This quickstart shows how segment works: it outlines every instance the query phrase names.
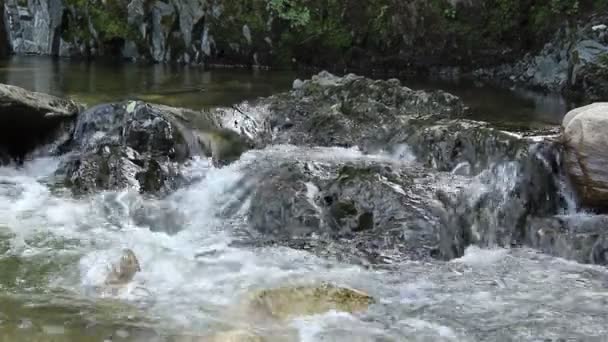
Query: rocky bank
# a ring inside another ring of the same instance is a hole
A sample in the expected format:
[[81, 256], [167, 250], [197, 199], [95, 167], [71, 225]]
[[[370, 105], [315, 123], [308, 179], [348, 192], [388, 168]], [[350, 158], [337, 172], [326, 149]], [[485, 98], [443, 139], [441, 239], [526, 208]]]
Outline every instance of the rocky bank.
[[434, 72], [449, 77], [471, 75], [478, 78], [563, 92], [584, 102], [606, 98], [606, 33], [608, 0], [516, 1], [486, 0], [417, 0], [408, 2], [389, 0], [363, 2], [350, 0], [311, 1], [291, 0], [262, 1], [184, 0], [5, 0], [0, 4], [4, 12], [0, 33], [0, 48], [18, 54], [37, 54], [70, 57], [110, 57], [122, 59], [193, 64], [286, 67], [299, 66], [333, 68], [337, 70], [355, 69], [369, 73], [378, 72], [393, 75]]

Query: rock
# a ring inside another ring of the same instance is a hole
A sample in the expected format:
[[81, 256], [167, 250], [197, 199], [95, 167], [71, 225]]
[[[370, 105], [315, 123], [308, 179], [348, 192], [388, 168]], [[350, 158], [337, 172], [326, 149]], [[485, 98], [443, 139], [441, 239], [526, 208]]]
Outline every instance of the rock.
[[446, 209], [446, 223], [441, 226], [439, 251], [441, 256], [447, 259], [461, 257], [467, 247], [471, 245], [501, 247], [521, 246], [529, 242], [526, 229], [528, 217], [554, 216], [566, 204], [560, 189], [560, 184], [563, 178], [559, 161], [560, 150], [557, 143], [545, 141], [523, 147], [516, 159], [510, 161], [506, 160], [495, 164], [474, 177], [467, 190], [449, 194], [439, 190], [438, 197]]
[[339, 287], [328, 283], [324, 283], [318, 286], [307, 286], [285, 287], [258, 291], [248, 296], [245, 302], [245, 312], [255, 315], [281, 320], [287, 320], [295, 317], [322, 314], [333, 310], [351, 313], [361, 312], [367, 310], [375, 301], [372, 297], [365, 293], [360, 291], [344, 287]]
[[247, 189], [245, 196], [250, 199], [247, 209], [247, 223], [255, 233], [254, 244], [279, 244], [310, 251], [315, 254], [346, 261], [365, 264], [385, 263], [394, 260], [430, 258], [439, 243], [440, 228], [446, 219], [445, 209], [435, 196], [438, 187], [447, 187], [448, 192], [456, 192], [467, 187], [467, 179], [447, 173], [432, 172], [418, 165], [410, 165], [364, 157], [349, 159], [340, 157], [340, 151], [293, 148], [283, 152], [279, 147], [277, 153], [266, 151], [270, 155], [258, 156], [253, 163], [244, 163], [245, 182], [239, 185], [239, 189]]
[[252, 333], [247, 331], [237, 330], [223, 332], [215, 334], [209, 338], [208, 342], [264, 342], [265, 339]]
[[348, 147], [357, 146], [364, 151], [377, 149], [385, 144], [396, 134], [407, 127], [410, 120], [421, 117], [448, 118], [461, 116], [466, 109], [459, 99], [451, 94], [440, 91], [429, 92], [412, 90], [402, 86], [398, 80], [374, 80], [350, 74], [344, 77], [338, 77], [324, 71], [303, 82], [292, 91], [260, 100], [252, 104], [245, 103], [232, 110], [223, 110], [225, 119], [222, 126], [242, 134], [247, 133], [258, 145], [275, 144], [289, 144], [309, 146], [335, 146]]
[[[585, 65], [579, 69], [576, 76], [568, 88], [564, 91], [566, 95], [573, 99], [583, 102], [604, 101], [608, 98], [608, 65]], [[606, 54], [608, 57], [608, 52]]]
[[183, 335], [177, 336], [173, 336], [168, 339], [169, 342], [263, 342], [267, 340], [251, 332], [244, 330], [231, 330], [213, 334], [208, 336], [189, 336]]
[[58, 170], [58, 174], [64, 177], [66, 184], [77, 194], [84, 194], [98, 190], [131, 187], [143, 192], [161, 194], [176, 188], [180, 184], [179, 165], [194, 155], [198, 154], [200, 149], [195, 138], [189, 130], [184, 128], [179, 117], [174, 116], [175, 110], [166, 110], [166, 107], [146, 104], [141, 102], [130, 101], [122, 103], [100, 105], [83, 112], [78, 118], [72, 140], [68, 148], [72, 151], [71, 155]]
[[194, 131], [201, 145], [204, 148], [207, 155], [212, 157], [212, 160], [215, 166], [222, 166], [227, 165], [239, 159], [242, 154], [253, 147], [253, 143], [249, 141], [246, 137], [242, 136], [231, 130], [223, 129], [204, 130]]
[[5, 0], [4, 6], [4, 10], [7, 21], [7, 29], [12, 52], [19, 54], [32, 54], [55, 55], [59, 53], [60, 31], [59, 29], [62, 24], [63, 4], [61, 0], [50, 0], [30, 2], [23, 6], [23, 2], [16, 0]]
[[584, 19], [574, 28], [565, 25], [556, 32], [550, 42], [545, 45], [536, 55], [528, 54], [517, 62], [477, 71], [473, 73], [475, 77], [509, 85], [515, 84], [529, 88], [548, 90], [554, 92], [560, 92], [573, 100], [588, 103], [605, 99], [608, 93], [607, 83], [608, 77], [608, 68], [605, 57], [608, 53], [608, 39], [603, 28], [608, 17], [604, 15], [595, 15]]
[[72, 101], [55, 97], [50, 95], [28, 91], [18, 87], [0, 84], [0, 149], [13, 158], [20, 159], [42, 145], [52, 143], [71, 131], [71, 125], [76, 116], [82, 109], [80, 105]]
[[528, 244], [533, 247], [545, 253], [583, 263], [587, 263], [603, 265], [608, 265], [608, 231], [605, 229], [608, 224], [608, 217], [604, 215], [595, 215], [579, 214], [568, 216], [557, 216], [545, 218], [531, 218], [528, 222], [527, 228]]
[[606, 169], [608, 162], [608, 103], [597, 103], [576, 109], [567, 114], [563, 121], [565, 152], [565, 166], [583, 205], [601, 211], [608, 211], [608, 173]]
[[129, 249], [124, 249], [119, 261], [113, 264], [112, 264], [110, 272], [106, 278], [105, 285], [115, 286], [118, 285], [124, 285], [132, 281], [136, 273], [141, 271], [140, 265], [138, 260], [136, 256], [133, 251]]

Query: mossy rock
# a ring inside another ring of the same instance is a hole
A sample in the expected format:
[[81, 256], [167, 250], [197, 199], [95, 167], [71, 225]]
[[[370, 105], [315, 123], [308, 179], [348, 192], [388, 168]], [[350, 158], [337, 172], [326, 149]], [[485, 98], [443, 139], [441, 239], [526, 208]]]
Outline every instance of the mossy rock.
[[326, 283], [316, 286], [307, 286], [285, 287], [263, 290], [254, 293], [248, 296], [246, 308], [248, 314], [260, 315], [274, 319], [283, 320], [287, 320], [295, 317], [322, 314], [331, 311], [338, 311], [350, 313], [354, 313], [367, 310], [369, 306], [375, 302], [371, 296], [363, 292], [345, 287], [341, 287]]

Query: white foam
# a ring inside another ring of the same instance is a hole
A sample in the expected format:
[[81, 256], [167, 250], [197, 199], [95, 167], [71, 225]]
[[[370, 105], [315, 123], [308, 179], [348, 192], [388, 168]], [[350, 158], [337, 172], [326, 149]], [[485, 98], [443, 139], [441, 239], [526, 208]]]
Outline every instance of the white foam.
[[490, 266], [495, 264], [505, 259], [508, 255], [508, 250], [500, 248], [490, 249], [483, 249], [476, 246], [470, 246], [465, 250], [465, 254], [460, 258], [458, 258], [451, 261], [457, 263], [462, 263], [470, 266], [479, 267]]

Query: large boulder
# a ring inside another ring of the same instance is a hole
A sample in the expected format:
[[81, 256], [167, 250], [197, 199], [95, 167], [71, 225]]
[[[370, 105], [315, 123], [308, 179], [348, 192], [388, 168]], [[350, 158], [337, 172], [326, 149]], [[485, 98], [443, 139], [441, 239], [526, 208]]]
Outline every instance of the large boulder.
[[178, 187], [180, 180], [179, 165], [192, 156], [200, 152], [196, 138], [183, 125], [180, 118], [161, 107], [140, 102], [130, 101], [122, 103], [105, 104], [94, 107], [82, 113], [77, 120], [72, 140], [68, 148], [72, 151], [71, 155], [57, 172], [65, 178], [66, 184], [77, 194], [84, 194], [97, 190], [102, 190], [131, 187], [143, 192], [154, 193], [163, 193]]
[[608, 103], [595, 103], [571, 111], [564, 118], [562, 126], [564, 131], [565, 157], [565, 166], [580, 197], [581, 203], [585, 206], [600, 211], [608, 210], [608, 155]]
[[305, 81], [296, 81], [292, 91], [261, 99], [253, 104], [246, 103], [229, 109], [220, 109], [222, 126], [253, 138], [259, 145], [274, 144], [287, 144], [313, 146], [332, 146], [351, 147], [356, 146], [365, 151], [375, 150], [387, 144], [392, 137], [407, 126], [412, 119], [431, 116], [436, 119], [462, 116], [465, 110], [463, 103], [456, 96], [440, 91], [427, 92], [423, 91], [415, 91], [401, 85], [398, 80], [375, 80], [350, 74], [342, 78], [323, 72]]
[[69, 134], [73, 120], [82, 109], [80, 105], [70, 100], [58, 98], [47, 94], [32, 92], [15, 86], [0, 84], [0, 163], [12, 159], [21, 159], [36, 148], [54, 141], [62, 136]]
[[436, 198], [436, 188], [446, 188], [445, 192], [452, 193], [465, 189], [468, 182], [464, 177], [441, 172], [437, 173], [415, 164], [410, 165], [391, 160], [360, 156], [350, 158], [338, 155], [348, 151], [326, 149], [289, 148], [289, 150], [273, 152], [268, 150], [257, 152], [258, 156], [244, 167], [246, 181], [239, 185], [239, 189], [249, 189], [245, 195], [249, 198], [246, 221], [255, 235], [251, 240], [258, 244], [281, 244], [292, 248], [308, 250], [315, 254], [356, 263], [381, 263], [407, 259], [422, 259], [430, 257], [434, 254], [438, 245], [440, 228], [446, 221], [446, 212], [443, 206]]

